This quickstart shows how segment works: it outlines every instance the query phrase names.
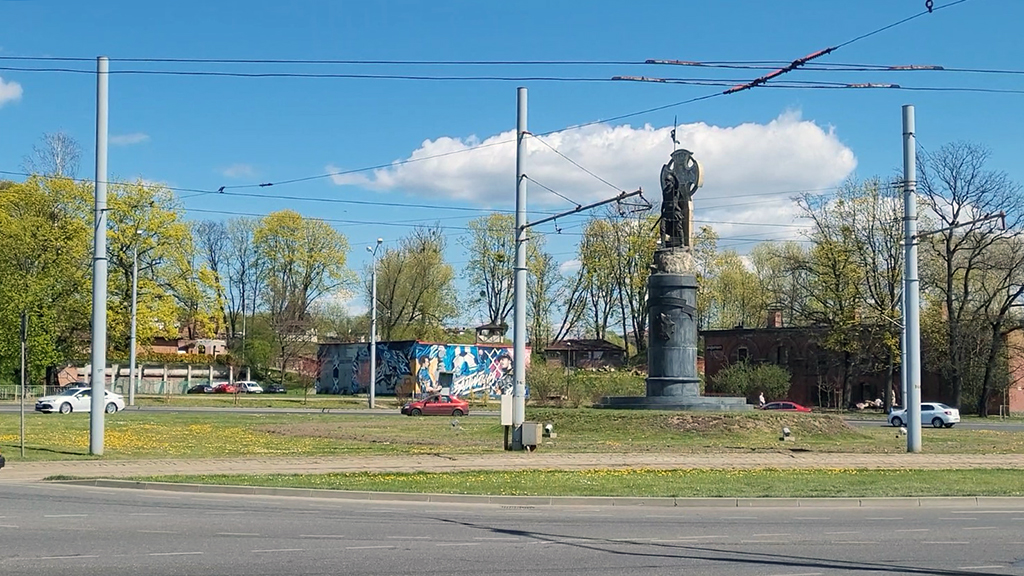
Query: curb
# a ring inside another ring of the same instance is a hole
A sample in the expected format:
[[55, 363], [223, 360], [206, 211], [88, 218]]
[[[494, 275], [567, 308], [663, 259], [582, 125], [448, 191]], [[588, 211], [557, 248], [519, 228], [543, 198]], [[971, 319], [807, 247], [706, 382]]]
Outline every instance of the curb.
[[316, 498], [351, 500], [432, 503], [487, 504], [493, 505], [534, 507], [539, 506], [628, 506], [700, 508], [704, 507], [727, 508], [761, 507], [784, 508], [851, 508], [884, 507], [888, 508], [939, 507], [1019, 507], [1024, 505], [1024, 498], [991, 496], [965, 497], [878, 497], [852, 498], [725, 498], [679, 497], [539, 496], [477, 495], [361, 491], [172, 483], [107, 479], [56, 480], [51, 483], [94, 487], [194, 493]]

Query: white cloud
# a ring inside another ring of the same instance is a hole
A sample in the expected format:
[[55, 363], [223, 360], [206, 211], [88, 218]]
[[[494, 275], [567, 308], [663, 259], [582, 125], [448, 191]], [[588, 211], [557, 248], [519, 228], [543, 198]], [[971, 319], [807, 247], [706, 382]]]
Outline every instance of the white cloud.
[[0, 107], [7, 103], [19, 100], [23, 94], [22, 86], [18, 82], [12, 81], [4, 81], [2, 77], [0, 77]]
[[[801, 119], [799, 113], [787, 112], [766, 124], [747, 123], [727, 128], [698, 123], [678, 126], [677, 135], [682, 147], [692, 150], [705, 169], [705, 181], [699, 196], [725, 197], [775, 190], [783, 191], [832, 186], [850, 174], [857, 164], [853, 152], [839, 141], [833, 131]], [[510, 131], [480, 140], [473, 136], [463, 139], [445, 137], [424, 141], [404, 162], [368, 173], [336, 176], [334, 182], [344, 185], [360, 184], [378, 190], [400, 189], [408, 193], [470, 201], [483, 205], [514, 203], [515, 135]], [[627, 191], [642, 185], [649, 197], [658, 195], [658, 176], [672, 149], [669, 127], [657, 128], [647, 125], [639, 128], [600, 124], [544, 135], [544, 140], [563, 154]], [[542, 143], [530, 139], [525, 174], [581, 203], [605, 198], [615, 191], [572, 165]], [[558, 205], [566, 202], [536, 186], [531, 186], [530, 204]], [[465, 153], [452, 153], [476, 147], [480, 149]]]
[[564, 276], [570, 276], [576, 273], [582, 266], [581, 261], [577, 259], [568, 260], [560, 264], [558, 269], [560, 274]]
[[243, 163], [235, 163], [221, 170], [221, 174], [229, 178], [238, 178], [253, 177], [257, 174], [255, 168], [251, 165]]
[[116, 146], [126, 146], [138, 144], [148, 141], [150, 139], [149, 135], [141, 132], [115, 135], [109, 137], [109, 143]]

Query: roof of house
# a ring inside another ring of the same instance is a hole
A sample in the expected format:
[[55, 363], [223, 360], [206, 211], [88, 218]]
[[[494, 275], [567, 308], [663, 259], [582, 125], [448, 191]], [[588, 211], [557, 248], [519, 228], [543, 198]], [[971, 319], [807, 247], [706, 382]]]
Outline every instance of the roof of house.
[[568, 339], [557, 341], [547, 345], [545, 349], [549, 351], [570, 350], [597, 351], [625, 351], [622, 347], [602, 339]]

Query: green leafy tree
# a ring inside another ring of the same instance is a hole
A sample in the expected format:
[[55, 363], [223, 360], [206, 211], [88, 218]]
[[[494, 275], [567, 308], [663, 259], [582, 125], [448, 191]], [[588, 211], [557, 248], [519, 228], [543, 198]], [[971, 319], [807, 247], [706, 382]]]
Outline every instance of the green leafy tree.
[[463, 243], [471, 256], [463, 274], [468, 281], [473, 295], [470, 299], [470, 303], [483, 308], [487, 316], [488, 323], [495, 325], [507, 324], [507, 317], [513, 311], [514, 301], [515, 227], [515, 215], [506, 213], [495, 213], [469, 221], [468, 226], [471, 233]]
[[52, 177], [31, 177], [22, 183], [0, 182], [0, 380], [10, 380], [20, 364], [20, 315], [27, 311], [29, 322], [28, 341], [30, 377], [37, 380], [50, 369], [81, 353], [78, 337], [88, 329], [91, 307], [90, 269], [92, 236], [91, 188], [66, 178]]
[[336, 293], [351, 282], [352, 278], [346, 266], [349, 245], [345, 237], [322, 220], [306, 218], [291, 210], [282, 210], [262, 218], [253, 232], [253, 242], [260, 259], [265, 265], [265, 288], [263, 302], [275, 339], [275, 348], [281, 366], [282, 380], [290, 362], [313, 341], [313, 326], [311, 306], [326, 295]]
[[722, 393], [742, 396], [752, 399], [763, 393], [769, 401], [787, 398], [791, 384], [791, 374], [785, 368], [772, 364], [766, 364], [752, 365], [746, 362], [740, 362], [731, 365], [718, 372], [713, 379], [714, 391]]
[[[444, 325], [459, 314], [454, 286], [454, 268], [443, 258], [446, 245], [445, 235], [440, 228], [419, 228], [400, 240], [397, 247], [387, 249], [377, 262], [378, 329], [383, 340], [416, 339], [440, 340], [445, 338]], [[371, 293], [368, 269], [365, 279], [365, 293], [369, 299]]]

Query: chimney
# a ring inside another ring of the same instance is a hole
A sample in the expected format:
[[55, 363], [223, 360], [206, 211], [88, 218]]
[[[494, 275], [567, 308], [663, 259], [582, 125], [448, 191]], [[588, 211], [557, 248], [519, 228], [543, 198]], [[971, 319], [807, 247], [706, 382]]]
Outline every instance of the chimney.
[[783, 317], [781, 309], [771, 309], [768, 311], [767, 328], [783, 328]]

